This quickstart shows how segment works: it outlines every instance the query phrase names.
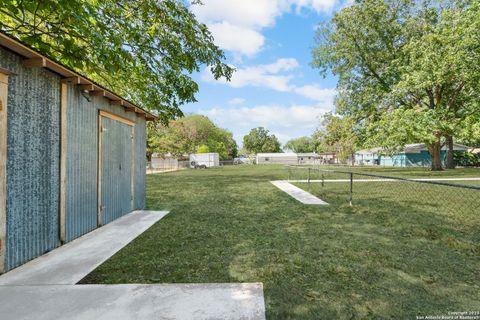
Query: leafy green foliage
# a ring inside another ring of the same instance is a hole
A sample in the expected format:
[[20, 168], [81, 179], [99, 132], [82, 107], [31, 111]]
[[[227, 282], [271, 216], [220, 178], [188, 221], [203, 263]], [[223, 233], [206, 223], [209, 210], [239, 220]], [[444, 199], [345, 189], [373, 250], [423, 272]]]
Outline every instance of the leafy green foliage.
[[209, 153], [210, 151], [209, 147], [206, 145], [202, 145], [197, 148], [196, 153], [200, 154], [205, 153]]
[[204, 151], [198, 153], [213, 152], [219, 153], [221, 160], [230, 159], [237, 156], [237, 146], [235, 141], [231, 132], [216, 126], [208, 117], [200, 115], [189, 115], [184, 117], [170, 122], [168, 126], [164, 126], [159, 124], [150, 124], [147, 130], [147, 147], [148, 153], [170, 154], [176, 157], [180, 157], [186, 154]]
[[[388, 147], [395, 146], [399, 147], [406, 142], [425, 142], [433, 158], [432, 169], [442, 169], [439, 160], [441, 142], [447, 138], [465, 136], [464, 132], [477, 129], [473, 123], [480, 121], [480, 67], [478, 63], [480, 56], [480, 39], [477, 34], [480, 27], [480, 1], [445, 1], [377, 0], [359, 1], [337, 13], [329, 24], [322, 25], [317, 32], [318, 47], [313, 50], [313, 66], [319, 69], [324, 75], [330, 70], [339, 77], [336, 105], [338, 113], [351, 117], [364, 135], [363, 139], [367, 144]], [[392, 120], [398, 125], [393, 128]]]
[[315, 150], [315, 146], [311, 138], [304, 136], [306, 137], [302, 137], [294, 139], [289, 140], [284, 146], [284, 149], [294, 151], [292, 152], [299, 153], [303, 153], [312, 152]]
[[199, 23], [182, 0], [142, 0], [138, 1], [120, 0], [54, 0], [34, 1], [4, 0], [0, 7], [0, 30], [34, 47], [44, 54], [74, 69], [147, 109], [157, 111], [159, 117], [165, 124], [171, 119], [182, 115], [180, 105], [194, 101], [198, 86], [188, 74], [198, 71], [203, 64], [210, 65], [212, 73], [216, 79], [223, 77], [230, 79], [233, 69], [222, 62], [224, 58], [223, 52], [214, 44], [212, 35], [204, 24]]
[[464, 152], [455, 151], [453, 155], [454, 157], [454, 161], [459, 165], [465, 167], [473, 166], [480, 167], [480, 153]]
[[281, 152], [281, 145], [276, 136], [272, 134], [270, 134], [268, 130], [262, 127], [256, 127], [258, 128], [251, 129], [249, 133], [243, 137], [243, 148], [249, 153], [258, 153]]
[[355, 123], [351, 117], [340, 117], [331, 113], [326, 113], [322, 125], [323, 129], [318, 130], [313, 134], [312, 139], [317, 142], [317, 151], [322, 152], [335, 152], [339, 160], [346, 161], [355, 151], [358, 145], [358, 137], [355, 128]]

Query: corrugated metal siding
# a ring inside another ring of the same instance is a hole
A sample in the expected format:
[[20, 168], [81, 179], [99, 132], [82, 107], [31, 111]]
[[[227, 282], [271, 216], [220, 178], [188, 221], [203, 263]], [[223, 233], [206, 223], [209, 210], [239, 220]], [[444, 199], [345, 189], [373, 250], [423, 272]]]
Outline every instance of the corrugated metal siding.
[[60, 77], [42, 68], [22, 68], [22, 58], [0, 47], [0, 67], [7, 69], [16, 74], [9, 78], [7, 152], [7, 229], [6, 270], [9, 270], [54, 248], [59, 244], [59, 162], [60, 150], [59, 146], [60, 100]]
[[98, 112], [93, 101], [89, 101], [82, 95], [77, 86], [69, 85], [67, 97], [68, 98], [67, 109], [67, 179], [66, 202], [65, 229], [65, 240], [70, 241], [96, 228], [97, 226], [97, 162], [98, 138], [97, 134], [98, 130]]
[[96, 104], [99, 109], [113, 113], [135, 122], [134, 146], [135, 150], [134, 167], [134, 209], [144, 209], [146, 205], [146, 130], [146, 122], [145, 118], [136, 116], [134, 113], [125, 111], [123, 107], [112, 105], [109, 104], [108, 100], [96, 96]]
[[[52, 249], [59, 245], [60, 133], [60, 77], [46, 69], [38, 68], [23, 68], [21, 57], [5, 49], [0, 47], [0, 67], [11, 71], [16, 74], [9, 78], [7, 153], [7, 227], [6, 271], [11, 269]], [[124, 111], [123, 107], [110, 105], [108, 100], [102, 97], [90, 97], [88, 102], [77, 87], [70, 85], [68, 95], [67, 120], [67, 179], [66, 202], [66, 241], [70, 241], [92, 230], [97, 227], [97, 172], [98, 150], [98, 110], [105, 110], [136, 122], [135, 132], [134, 187], [134, 208], [145, 208], [145, 173], [146, 165], [145, 152], [146, 144], [145, 119]], [[131, 179], [123, 185], [125, 190], [121, 192], [130, 195]], [[126, 196], [129, 210], [125, 212], [127, 205], [122, 203], [122, 213], [130, 212], [130, 198]]]
[[135, 165], [134, 180], [135, 192], [134, 196], [135, 208], [145, 208], [146, 134], [145, 119], [138, 117], [133, 113], [124, 111], [123, 107], [110, 105], [109, 101], [102, 97], [90, 97], [81, 93], [78, 87], [69, 84], [68, 96], [67, 119], [68, 123], [67, 128], [67, 168], [66, 241], [70, 241], [92, 230], [97, 227], [97, 172], [98, 150], [98, 110], [105, 110], [136, 122], [135, 131]]
[[133, 145], [132, 134], [132, 127], [128, 125], [112, 119], [102, 117], [102, 143], [101, 147], [102, 151], [102, 175], [101, 193], [102, 201], [102, 225], [110, 222], [132, 211], [131, 204], [132, 178], [132, 149]]
[[134, 198], [134, 209], [144, 209], [146, 205], [146, 138], [146, 123], [145, 119], [138, 117], [135, 128], [135, 160], [134, 167], [135, 165], [134, 177], [135, 181], [134, 182], [135, 189]]

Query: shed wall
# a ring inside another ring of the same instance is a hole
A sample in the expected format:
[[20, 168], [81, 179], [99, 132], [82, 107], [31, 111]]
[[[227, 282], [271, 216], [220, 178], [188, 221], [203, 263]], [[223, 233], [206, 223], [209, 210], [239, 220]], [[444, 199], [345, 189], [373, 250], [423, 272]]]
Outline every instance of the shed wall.
[[0, 67], [15, 73], [9, 77], [8, 87], [7, 142], [6, 212], [7, 219], [6, 228], [7, 238], [5, 270], [9, 270], [55, 248], [59, 243], [59, 201], [60, 117], [60, 77], [46, 69], [38, 68], [26, 68], [22, 66], [22, 59], [17, 55], [0, 47]]
[[69, 85], [67, 96], [67, 168], [66, 179], [67, 183], [66, 196], [65, 241], [70, 241], [96, 228], [97, 224], [97, 163], [98, 141], [98, 112], [93, 103], [88, 101], [81, 93], [79, 89], [73, 85]]
[[[23, 59], [18, 55], [0, 46], [0, 67], [13, 73], [8, 79], [8, 90], [6, 184], [6, 219], [5, 272], [51, 250], [60, 244], [60, 192], [61, 112], [61, 76], [44, 68], [27, 68], [23, 66]], [[85, 97], [77, 86], [68, 85], [66, 122], [66, 169], [65, 212], [65, 240], [70, 241], [92, 230], [97, 227], [97, 209], [98, 119], [100, 110], [107, 111], [135, 122], [134, 147], [134, 209], [141, 209], [145, 208], [146, 140], [146, 119], [131, 112], [126, 112], [123, 107], [110, 105], [109, 100], [103, 97]]]
[[146, 164], [146, 119], [138, 116], [131, 112], [126, 112], [123, 107], [111, 105], [107, 99], [99, 96], [90, 96], [84, 93], [75, 85], [69, 85], [68, 92], [67, 123], [67, 168], [66, 241], [70, 241], [96, 228], [97, 224], [97, 178], [98, 148], [98, 124], [99, 110], [107, 111], [135, 122], [134, 144], [135, 148], [134, 161], [134, 209], [144, 209], [146, 195], [145, 186]]

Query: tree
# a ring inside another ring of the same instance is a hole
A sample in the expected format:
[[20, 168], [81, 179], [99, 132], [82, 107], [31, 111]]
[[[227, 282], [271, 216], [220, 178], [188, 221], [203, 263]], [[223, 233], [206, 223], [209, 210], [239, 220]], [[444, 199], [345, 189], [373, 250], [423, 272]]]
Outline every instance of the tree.
[[294, 139], [289, 140], [284, 146], [284, 149], [290, 150], [296, 153], [303, 153], [312, 152], [316, 149], [311, 138], [306, 136]]
[[209, 147], [206, 145], [202, 145], [197, 148], [196, 153], [202, 154], [203, 153], [209, 153], [210, 151]]
[[208, 117], [200, 115], [188, 115], [184, 117], [170, 122], [168, 126], [157, 124], [151, 124], [147, 131], [147, 150], [152, 153], [157, 153], [165, 155], [169, 154], [178, 157], [191, 153], [215, 152], [219, 154], [220, 158], [223, 160], [236, 157], [237, 153], [237, 145], [231, 132], [216, 126]]
[[[313, 50], [313, 66], [319, 69], [324, 76], [329, 69], [339, 77], [336, 107], [340, 114], [352, 117], [357, 125], [365, 128], [362, 132], [370, 132], [364, 137], [366, 145], [376, 143], [384, 146], [399, 146], [406, 142], [425, 142], [432, 157], [432, 170], [442, 170], [440, 155], [442, 144], [461, 132], [466, 118], [478, 114], [480, 97], [480, 67], [478, 63], [480, 56], [478, 32], [480, 25], [480, 1], [442, 1], [380, 0], [359, 1], [336, 14], [330, 23], [322, 26], [317, 33], [318, 47]], [[394, 119], [402, 126], [393, 131], [385, 129], [389, 119]]]
[[317, 131], [314, 135], [318, 142], [317, 148], [322, 152], [335, 152], [337, 155], [339, 160], [344, 161], [348, 160], [355, 152], [356, 148], [358, 145], [358, 137], [355, 130], [355, 123], [352, 117], [340, 117], [330, 113], [324, 115], [322, 124], [323, 130]]
[[47, 56], [68, 66], [149, 110], [155, 110], [164, 124], [173, 118], [182, 116], [180, 105], [194, 101], [198, 86], [188, 74], [198, 71], [203, 64], [209, 65], [213, 74], [216, 79], [223, 77], [230, 79], [233, 69], [222, 62], [224, 58], [223, 52], [214, 44], [212, 35], [204, 24], [199, 23], [182, 0], [141, 0], [137, 1], [121, 0], [55, 0], [33, 1], [4, 0], [0, 9], [0, 30], [34, 47]]
[[269, 134], [269, 130], [262, 127], [256, 127], [258, 128], [251, 129], [249, 133], [243, 137], [243, 147], [250, 153], [256, 153], [281, 152], [281, 145], [275, 135]]

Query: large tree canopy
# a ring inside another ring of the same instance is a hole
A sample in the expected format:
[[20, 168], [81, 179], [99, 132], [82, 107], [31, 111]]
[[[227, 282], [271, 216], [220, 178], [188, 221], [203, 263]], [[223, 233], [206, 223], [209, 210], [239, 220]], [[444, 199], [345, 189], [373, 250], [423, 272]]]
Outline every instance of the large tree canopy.
[[315, 146], [311, 138], [306, 136], [302, 137], [301, 137], [294, 139], [289, 140], [284, 146], [285, 151], [286, 150], [290, 150], [296, 153], [303, 153], [314, 152], [315, 150]]
[[170, 122], [168, 126], [152, 123], [150, 123], [147, 129], [147, 150], [150, 157], [152, 153], [157, 153], [165, 155], [168, 154], [179, 157], [192, 153], [196, 153], [217, 152], [222, 160], [233, 158], [237, 156], [237, 145], [231, 132], [216, 126], [208, 117], [200, 115], [188, 115], [177, 120]]
[[274, 134], [270, 134], [269, 130], [262, 127], [258, 127], [250, 130], [248, 134], [244, 136], [243, 141], [243, 146], [246, 151], [250, 153], [267, 153], [271, 152], [273, 153], [277, 152], [281, 152], [281, 145], [277, 138]]
[[355, 124], [352, 117], [340, 117], [331, 113], [328, 113], [324, 115], [321, 127], [312, 135], [312, 140], [316, 145], [318, 152], [335, 152], [337, 155], [339, 160], [343, 161], [347, 161], [354, 153], [359, 144], [358, 135], [355, 129]]
[[440, 152], [443, 141], [451, 141], [453, 137], [458, 137], [469, 130], [476, 130], [474, 123], [480, 119], [480, 64], [480, 39], [478, 31], [480, 27], [480, 0], [465, 1], [361, 0], [336, 14], [330, 23], [320, 27], [317, 36], [318, 47], [313, 50], [314, 61], [313, 65], [325, 73], [330, 70], [339, 77], [336, 105], [338, 113], [351, 117], [363, 132], [366, 144], [393, 148], [409, 142], [426, 142], [432, 157], [432, 169], [441, 169]]
[[91, 78], [108, 88], [125, 96], [137, 104], [149, 110], [156, 111], [163, 122], [182, 115], [179, 105], [194, 101], [198, 86], [188, 74], [198, 70], [204, 64], [211, 66], [211, 71], [216, 79], [223, 77], [230, 79], [233, 69], [223, 63], [224, 57], [223, 53], [213, 42], [213, 37], [205, 25], [198, 22], [195, 17], [188, 9], [188, 3], [178, 0], [141, 0], [137, 1], [121, 0], [49, 0], [37, 1], [3, 0], [0, 6], [0, 30], [34, 47], [47, 56], [62, 63]]

